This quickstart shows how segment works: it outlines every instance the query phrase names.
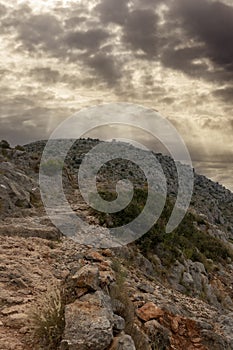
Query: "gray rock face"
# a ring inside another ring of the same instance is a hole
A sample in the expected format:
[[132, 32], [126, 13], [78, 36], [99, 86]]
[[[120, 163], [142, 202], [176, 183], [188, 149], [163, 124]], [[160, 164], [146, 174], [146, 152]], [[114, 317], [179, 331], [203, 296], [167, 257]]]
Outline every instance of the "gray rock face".
[[232, 345], [232, 346], [231, 350], [233, 347], [233, 312], [232, 312], [227, 315], [222, 315], [219, 320], [220, 322], [220, 327], [221, 329], [225, 334], [227, 338]]
[[150, 285], [146, 283], [141, 283], [138, 285], [138, 289], [143, 292], [150, 293], [152, 294], [154, 291], [154, 290], [153, 286]]
[[28, 213], [34, 208], [39, 208], [42, 204], [40, 194], [37, 181], [27, 174], [27, 169], [22, 169], [17, 166], [13, 163], [8, 161], [0, 162], [0, 217], [3, 218], [15, 215], [19, 216], [23, 216], [24, 211]]
[[113, 325], [113, 329], [116, 334], [124, 330], [125, 326], [125, 320], [120, 316], [114, 314], [113, 319], [114, 324]]
[[65, 322], [66, 322], [64, 335], [61, 347], [62, 350], [104, 350], [109, 347], [113, 339], [113, 315], [111, 311], [111, 306], [109, 298], [104, 293], [99, 291], [92, 295], [89, 294], [71, 304], [66, 306], [65, 315]]
[[221, 307], [215, 292], [209, 280], [208, 275], [205, 268], [203, 264], [199, 262], [194, 262], [190, 260], [184, 260], [183, 264], [177, 261], [173, 266], [169, 278], [171, 285], [177, 290], [183, 293], [189, 293], [196, 297], [204, 296], [209, 303], [217, 307]]

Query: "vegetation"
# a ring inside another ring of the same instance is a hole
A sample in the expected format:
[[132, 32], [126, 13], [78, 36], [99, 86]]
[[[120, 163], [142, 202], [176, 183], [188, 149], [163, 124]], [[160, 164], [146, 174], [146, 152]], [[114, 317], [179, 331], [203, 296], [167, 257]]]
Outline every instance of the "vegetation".
[[[183, 220], [177, 228], [172, 233], [166, 233], [165, 229], [173, 208], [173, 200], [167, 199], [166, 204], [161, 216], [155, 225], [144, 236], [139, 239], [136, 243], [146, 257], [150, 258], [153, 253], [159, 256], [164, 266], [169, 267], [173, 264], [175, 260], [183, 258], [182, 256], [193, 261], [201, 261], [208, 269], [208, 259], [218, 262], [225, 263], [228, 257], [233, 258], [233, 252], [219, 239], [211, 236], [206, 232], [199, 230], [196, 224], [205, 224], [204, 220], [189, 212], [185, 216]], [[101, 225], [109, 226], [109, 222], [115, 227], [125, 225], [139, 215], [146, 202], [147, 194], [147, 189], [135, 189], [133, 200], [123, 211], [117, 213], [111, 214], [111, 220], [109, 220], [109, 214], [101, 213], [96, 211], [94, 212], [98, 217]], [[115, 199], [115, 194], [110, 192], [105, 191], [99, 192], [105, 200], [111, 200]]]
[[55, 159], [50, 159], [46, 162], [42, 163], [41, 166], [43, 173], [48, 176], [53, 176], [55, 175], [63, 169], [63, 164], [60, 160], [53, 158]]
[[135, 346], [137, 350], [141, 350], [147, 348], [148, 341], [146, 336], [138, 327], [135, 323], [135, 309], [134, 305], [129, 296], [127, 288], [125, 285], [126, 272], [123, 269], [119, 260], [115, 259], [113, 262], [112, 267], [116, 274], [116, 282], [111, 286], [110, 291], [110, 296], [112, 300], [113, 308], [115, 309], [115, 313], [125, 319], [125, 330], [124, 328], [125, 333], [131, 336], [134, 342]]
[[58, 349], [59, 345], [61, 341], [65, 325], [64, 313], [65, 307], [63, 298], [62, 293], [58, 286], [49, 286], [46, 292], [32, 309], [29, 316], [31, 320], [33, 331], [33, 336], [40, 349], [53, 350]]

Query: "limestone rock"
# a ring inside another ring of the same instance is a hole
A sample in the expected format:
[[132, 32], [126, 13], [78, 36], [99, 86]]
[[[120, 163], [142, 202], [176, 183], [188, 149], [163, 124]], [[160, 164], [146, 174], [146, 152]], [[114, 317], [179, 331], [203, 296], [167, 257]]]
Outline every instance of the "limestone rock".
[[113, 329], [115, 333], [118, 333], [124, 330], [125, 326], [125, 320], [120, 316], [114, 314], [113, 317]]
[[109, 347], [113, 339], [113, 316], [110, 311], [111, 309], [110, 300], [101, 292], [97, 292], [93, 295], [88, 295], [83, 298], [83, 300], [77, 300], [73, 303], [66, 306], [65, 315], [65, 330], [62, 342], [61, 349], [74, 350], [104, 350]]

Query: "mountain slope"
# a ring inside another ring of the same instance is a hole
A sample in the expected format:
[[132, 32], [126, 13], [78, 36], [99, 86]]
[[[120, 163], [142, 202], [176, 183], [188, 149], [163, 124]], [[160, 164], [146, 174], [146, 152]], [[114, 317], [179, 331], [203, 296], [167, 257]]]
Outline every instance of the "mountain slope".
[[[136, 242], [124, 247], [112, 249], [95, 249], [65, 237], [52, 225], [44, 210], [40, 197], [38, 185], [38, 172], [41, 154], [46, 142], [41, 141], [14, 149], [5, 143], [0, 144], [0, 238], [1, 242], [0, 287], [0, 349], [8, 350], [55, 349], [100, 350], [169, 349], [233, 349], [233, 285], [232, 216], [233, 194], [221, 186], [195, 173], [195, 188], [190, 209], [180, 226], [170, 235], [165, 234], [165, 225], [171, 211], [176, 192], [176, 173], [171, 158], [157, 155], [168, 180], [169, 197], [162, 215], [157, 224], [144, 236]], [[136, 169], [137, 194], [131, 205], [125, 212], [114, 215], [104, 215], [89, 208], [82, 199], [76, 184], [76, 171], [84, 154], [100, 141], [91, 139], [78, 141], [67, 157], [64, 179], [67, 197], [75, 211], [85, 220], [98, 228], [124, 223], [126, 219], [130, 220], [142, 205], [146, 195], [143, 185], [143, 175]], [[104, 180], [103, 195], [114, 196], [114, 183], [104, 169], [100, 177]], [[118, 164], [113, 170], [121, 176], [122, 164]]]

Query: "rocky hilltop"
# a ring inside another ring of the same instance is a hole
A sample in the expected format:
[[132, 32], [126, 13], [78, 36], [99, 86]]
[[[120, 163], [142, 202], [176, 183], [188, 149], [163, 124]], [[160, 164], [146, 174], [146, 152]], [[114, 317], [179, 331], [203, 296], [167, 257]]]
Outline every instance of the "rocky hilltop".
[[[177, 177], [174, 162], [167, 156], [157, 155], [167, 179], [168, 199], [163, 213], [157, 224], [143, 237], [127, 246], [111, 249], [98, 249], [82, 244], [62, 235], [47, 217], [40, 196], [38, 177], [41, 155], [46, 142], [42, 141], [12, 148], [3, 140], [0, 144], [0, 256], [0, 350], [58, 349], [63, 350], [100, 350], [211, 349], [233, 349], [233, 251], [232, 247], [233, 229], [232, 209], [233, 195], [229, 190], [195, 173], [195, 187], [189, 211], [180, 226], [170, 234], [165, 234], [165, 226], [177, 192]], [[77, 171], [85, 154], [100, 141], [80, 139], [76, 142], [67, 156], [63, 178], [67, 198], [75, 212], [98, 231], [107, 230], [113, 225], [120, 225], [131, 219], [143, 204], [145, 195], [143, 173], [130, 164], [129, 176], [136, 184], [136, 194], [131, 207], [120, 214], [104, 215], [88, 207], [79, 192], [76, 179]], [[125, 164], [118, 161], [106, 166], [98, 176], [106, 185], [100, 188], [104, 197], [111, 199], [114, 191], [109, 184], [124, 176]]]

